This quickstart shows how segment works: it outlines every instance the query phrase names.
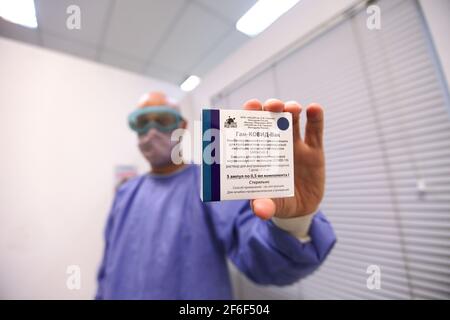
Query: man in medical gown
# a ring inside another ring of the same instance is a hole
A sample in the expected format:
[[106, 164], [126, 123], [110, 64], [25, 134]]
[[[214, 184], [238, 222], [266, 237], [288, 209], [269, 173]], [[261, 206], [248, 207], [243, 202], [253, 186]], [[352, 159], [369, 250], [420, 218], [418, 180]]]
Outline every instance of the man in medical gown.
[[319, 208], [324, 193], [325, 165], [322, 140], [324, 121], [323, 108], [317, 104], [311, 104], [306, 109], [307, 122], [304, 137], [301, 137], [299, 125], [301, 106], [295, 102], [287, 102], [271, 99], [263, 103], [255, 99], [244, 102], [243, 109], [291, 112], [293, 116], [295, 196], [290, 198], [246, 200], [203, 203], [200, 198], [200, 167], [192, 164], [175, 164], [170, 157], [175, 142], [171, 141], [171, 133], [178, 128], [185, 128], [187, 124], [176, 105], [160, 92], [152, 92], [145, 96], [129, 119], [130, 127], [136, 132], [139, 149], [150, 165], [150, 171], [123, 184], [116, 193], [105, 229], [105, 250], [98, 274], [97, 299], [229, 299], [233, 297], [227, 265], [227, 258], [252, 281], [259, 284], [289, 285], [314, 272], [326, 258], [336, 241], [332, 227]]

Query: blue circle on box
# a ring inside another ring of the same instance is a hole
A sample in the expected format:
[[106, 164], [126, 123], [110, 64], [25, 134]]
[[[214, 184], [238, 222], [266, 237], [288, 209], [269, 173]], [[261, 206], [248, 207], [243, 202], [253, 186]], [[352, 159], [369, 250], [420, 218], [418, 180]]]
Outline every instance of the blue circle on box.
[[277, 121], [277, 125], [279, 129], [284, 131], [285, 130], [289, 128], [289, 122], [287, 118], [285, 117], [280, 117]]

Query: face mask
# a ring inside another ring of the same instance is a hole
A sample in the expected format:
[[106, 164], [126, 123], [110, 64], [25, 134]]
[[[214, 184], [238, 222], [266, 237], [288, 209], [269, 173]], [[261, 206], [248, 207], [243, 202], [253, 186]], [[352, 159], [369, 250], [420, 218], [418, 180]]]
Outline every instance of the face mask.
[[171, 141], [171, 132], [165, 133], [161, 132], [155, 128], [151, 128], [146, 134], [139, 136], [139, 148], [144, 157], [148, 160], [152, 167], [162, 167], [172, 163], [171, 156], [172, 149], [176, 145], [177, 141]]

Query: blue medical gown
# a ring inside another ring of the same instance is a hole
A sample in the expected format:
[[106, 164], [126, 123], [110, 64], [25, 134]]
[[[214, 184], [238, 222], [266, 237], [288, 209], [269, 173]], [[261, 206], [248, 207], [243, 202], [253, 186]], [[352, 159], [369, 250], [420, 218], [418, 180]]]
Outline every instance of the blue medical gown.
[[227, 256], [250, 280], [260, 284], [288, 285], [313, 272], [324, 260], [336, 241], [335, 235], [332, 228], [322, 213], [318, 213], [313, 219], [310, 230], [311, 242], [303, 244], [299, 240], [278, 227], [271, 221], [264, 221], [253, 215], [248, 201], [231, 201], [203, 203], [200, 198], [200, 168], [195, 165], [188, 165], [184, 169], [167, 176], [147, 174], [135, 178], [122, 185], [117, 192], [107, 223], [105, 234], [106, 244], [102, 263], [98, 273], [97, 299], [231, 299], [232, 293], [226, 260]]

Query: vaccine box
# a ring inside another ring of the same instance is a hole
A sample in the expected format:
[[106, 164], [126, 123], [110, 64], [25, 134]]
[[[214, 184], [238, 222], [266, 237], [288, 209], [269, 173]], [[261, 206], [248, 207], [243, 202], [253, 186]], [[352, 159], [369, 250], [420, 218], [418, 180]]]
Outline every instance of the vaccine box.
[[204, 202], [228, 200], [289, 197], [294, 196], [293, 147], [292, 116], [290, 112], [279, 112], [213, 109], [202, 109], [202, 158], [201, 197]]

